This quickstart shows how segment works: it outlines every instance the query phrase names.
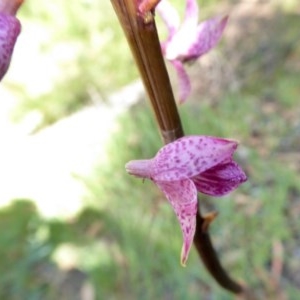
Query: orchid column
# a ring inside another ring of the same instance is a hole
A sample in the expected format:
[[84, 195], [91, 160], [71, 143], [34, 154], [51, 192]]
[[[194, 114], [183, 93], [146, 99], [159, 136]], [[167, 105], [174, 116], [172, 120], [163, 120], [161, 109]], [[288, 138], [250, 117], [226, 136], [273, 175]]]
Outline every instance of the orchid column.
[[[170, 83], [169, 77], [165, 66], [159, 41], [154, 18], [154, 9], [160, 0], [111, 0], [129, 44], [138, 67], [156, 117], [160, 132], [165, 144], [170, 143], [170, 147], [164, 148], [159, 153], [157, 159], [160, 159], [160, 154], [171, 152], [178, 146], [180, 148], [183, 144], [191, 142], [194, 143], [195, 139], [182, 140], [177, 144], [171, 143], [184, 135], [180, 119]], [[196, 227], [194, 237], [194, 243], [199, 254], [208, 270], [221, 286], [235, 293], [242, 293], [244, 289], [230, 278], [221, 266], [216, 253], [213, 248], [207, 229], [210, 222], [214, 214], [202, 217], [197, 206], [197, 201], [193, 201]], [[169, 201], [181, 194], [179, 191], [173, 198], [173, 193], [172, 181], [165, 172], [166, 179], [163, 175], [158, 174], [152, 166], [157, 164], [157, 160], [149, 161], [139, 161], [129, 162], [126, 167], [128, 172], [134, 175], [151, 179], [159, 186], [166, 195]], [[204, 137], [205, 143], [209, 141], [214, 144], [210, 150], [218, 143], [225, 145], [213, 151], [221, 151], [226, 156], [225, 163], [232, 163], [231, 156], [237, 145], [233, 142]], [[204, 169], [195, 174], [196, 176], [199, 172], [199, 181], [190, 179], [182, 183], [182, 187], [189, 185], [193, 192], [190, 196], [197, 197], [197, 183], [201, 186], [201, 174]], [[241, 175], [236, 186], [245, 180], [245, 176], [242, 172], [237, 175]], [[188, 249], [183, 248], [183, 259], [186, 259], [185, 254]], [[196, 138], [198, 142], [202, 138]], [[187, 229], [184, 225], [180, 227]], [[176, 213], [177, 208], [173, 207]]]

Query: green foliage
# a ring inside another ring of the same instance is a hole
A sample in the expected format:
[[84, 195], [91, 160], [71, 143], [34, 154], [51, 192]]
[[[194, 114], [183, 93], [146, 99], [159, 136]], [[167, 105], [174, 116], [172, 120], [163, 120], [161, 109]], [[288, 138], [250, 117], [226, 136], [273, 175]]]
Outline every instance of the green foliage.
[[[23, 299], [21, 295], [26, 295], [27, 299], [39, 299], [40, 294], [44, 288], [36, 275], [35, 270], [39, 263], [49, 256], [51, 250], [46, 244], [34, 243], [34, 237], [38, 228], [43, 224], [37, 215], [34, 205], [27, 200], [18, 200], [12, 205], [1, 210], [0, 215], [0, 242], [1, 246], [0, 251], [1, 258], [0, 270], [1, 274], [0, 285], [0, 298], [16, 300]], [[36, 285], [40, 285], [38, 290], [33, 287]]]

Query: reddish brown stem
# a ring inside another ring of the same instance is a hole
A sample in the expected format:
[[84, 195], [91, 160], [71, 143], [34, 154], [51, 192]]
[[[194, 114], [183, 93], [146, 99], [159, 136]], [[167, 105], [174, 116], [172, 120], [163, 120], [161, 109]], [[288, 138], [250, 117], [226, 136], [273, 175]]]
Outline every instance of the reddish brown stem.
[[[169, 143], [184, 135], [180, 119], [168, 75], [162, 55], [154, 18], [151, 11], [146, 13], [138, 11], [138, 0], [111, 0], [127, 39], [140, 72], [144, 85], [149, 97], [164, 143]], [[242, 287], [231, 279], [222, 267], [220, 263], [217, 255], [213, 247], [208, 233], [205, 226], [203, 226], [206, 221], [201, 215], [199, 210], [197, 217], [197, 224], [194, 242], [198, 252], [208, 270], [215, 279], [221, 286], [230, 291], [237, 294], [243, 291]]]
[[111, 0], [124, 31], [142, 78], [146, 90], [149, 96], [157, 121], [163, 139], [165, 143], [173, 141], [177, 138], [183, 136], [183, 132], [179, 115], [177, 109], [169, 79], [160, 48], [156, 27], [151, 12], [146, 16], [138, 14], [137, 9], [137, 3], [133, 0]]
[[208, 231], [204, 228], [205, 219], [198, 213], [196, 221], [196, 230], [194, 238], [194, 244], [204, 264], [209, 272], [222, 287], [234, 293], [238, 294], [244, 291], [241, 285], [230, 278], [226, 272], [221, 265], [216, 252], [213, 247]]

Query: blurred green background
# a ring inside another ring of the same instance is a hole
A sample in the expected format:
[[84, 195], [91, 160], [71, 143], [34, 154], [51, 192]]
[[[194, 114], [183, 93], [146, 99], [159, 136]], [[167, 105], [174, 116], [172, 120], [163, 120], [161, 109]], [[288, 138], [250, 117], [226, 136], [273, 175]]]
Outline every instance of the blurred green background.
[[[201, 206], [204, 211], [218, 210], [219, 215], [211, 227], [211, 236], [223, 264], [233, 277], [250, 286], [257, 299], [297, 299], [300, 292], [300, 117], [300, 9], [298, 1], [201, 1], [201, 19], [217, 14], [230, 14], [230, 20], [222, 41], [215, 50], [187, 68], [192, 77], [193, 93], [187, 103], [179, 108], [186, 134], [203, 134], [234, 138], [241, 142], [236, 158], [249, 176], [249, 181], [227, 197], [216, 199], [201, 195]], [[53, 299], [76, 300], [109, 299], [190, 299], [236, 299], [232, 295], [220, 288], [208, 274], [193, 248], [186, 268], [180, 267], [181, 232], [171, 208], [157, 188], [149, 181], [143, 182], [126, 174], [124, 164], [131, 159], [152, 157], [162, 145], [152, 113], [145, 98], [119, 115], [105, 146], [107, 157], [95, 164], [92, 172], [76, 178], [86, 190], [80, 209], [72, 215], [47, 217], [39, 211], [38, 200], [20, 196], [0, 208], [0, 299], [18, 300]], [[24, 120], [34, 112], [38, 117], [30, 127], [32, 136], [50, 127], [58, 121], [85, 109], [109, 104], [109, 95], [139, 77], [124, 37], [109, 1], [57, 1], [38, 3], [28, 0], [20, 11], [24, 35], [32, 38], [25, 48], [16, 49], [15, 58], [3, 86], [14, 96], [15, 101], [9, 117], [17, 124], [24, 124]], [[23, 61], [18, 52], [27, 51], [34, 54], [19, 72], [17, 63]], [[170, 67], [170, 73], [176, 94], [176, 77]], [[179, 0], [173, 2], [183, 11]]]

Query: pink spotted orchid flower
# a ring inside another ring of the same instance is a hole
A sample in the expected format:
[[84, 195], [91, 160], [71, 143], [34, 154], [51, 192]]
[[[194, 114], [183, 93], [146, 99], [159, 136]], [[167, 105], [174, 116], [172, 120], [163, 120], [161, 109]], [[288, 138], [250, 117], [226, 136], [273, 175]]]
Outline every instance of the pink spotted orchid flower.
[[168, 35], [167, 40], [161, 43], [162, 51], [166, 59], [174, 66], [178, 76], [179, 86], [179, 102], [182, 103], [186, 100], [191, 90], [191, 86], [189, 78], [184, 67], [184, 63], [196, 60], [216, 46], [220, 39], [227, 22], [228, 17], [226, 16], [222, 18], [218, 17], [212, 18], [198, 24], [198, 5], [196, 0], [186, 0], [186, 7], [184, 19], [180, 26], [180, 20], [177, 10], [166, 0], [161, 0], [156, 8], [156, 12], [159, 14], [166, 25], [168, 30]]
[[8, 69], [13, 51], [16, 41], [21, 29], [21, 25], [19, 21], [15, 16], [18, 9], [21, 4], [22, 4], [23, 0], [0, 0], [0, 82], [8, 70]]
[[125, 167], [128, 173], [135, 176], [152, 180], [159, 188], [163, 192], [173, 208], [180, 224], [183, 236], [183, 244], [181, 254], [181, 264], [185, 265], [193, 241], [196, 225], [196, 217], [198, 204], [197, 197], [197, 191], [212, 196], [222, 196], [227, 194], [236, 188], [247, 179], [246, 175], [237, 163], [232, 158], [234, 152], [237, 148], [237, 142], [231, 140], [207, 136], [187, 136], [166, 145], [160, 149], [154, 158], [145, 160], [134, 160], [127, 163]]

